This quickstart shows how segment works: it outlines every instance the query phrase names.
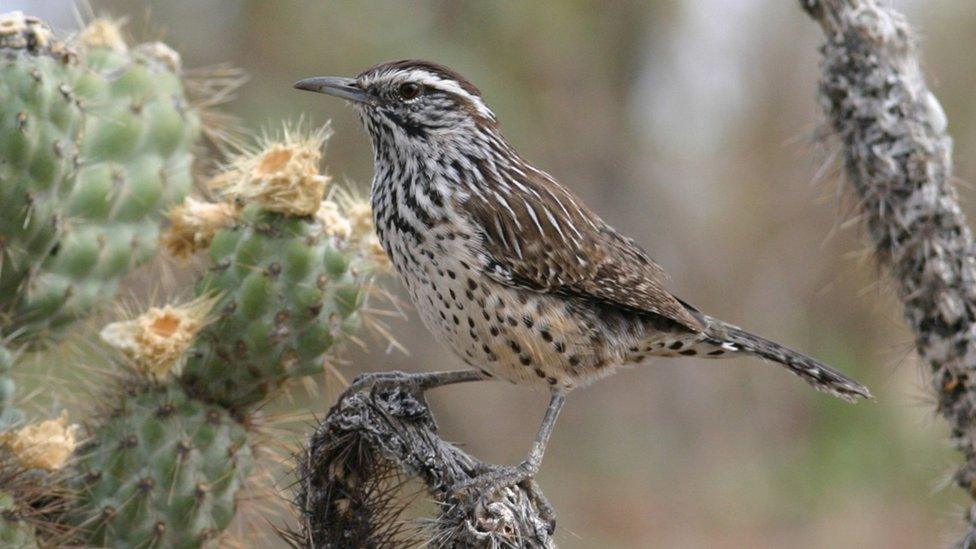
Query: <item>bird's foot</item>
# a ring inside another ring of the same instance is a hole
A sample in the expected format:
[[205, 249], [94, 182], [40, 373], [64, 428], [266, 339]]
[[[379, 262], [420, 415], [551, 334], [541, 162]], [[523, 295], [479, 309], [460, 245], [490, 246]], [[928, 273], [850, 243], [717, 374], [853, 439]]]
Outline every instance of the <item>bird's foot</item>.
[[555, 531], [556, 517], [555, 510], [544, 495], [534, 478], [538, 468], [527, 461], [517, 466], [491, 466], [476, 476], [456, 484], [453, 490], [453, 495], [457, 498], [472, 497], [479, 497], [484, 494], [489, 494], [510, 487], [519, 487], [525, 491], [537, 508], [540, 517], [546, 522], [547, 531], [550, 535]]
[[418, 382], [417, 378], [421, 375], [398, 371], [390, 371], [388, 372], [378, 372], [362, 373], [356, 376], [348, 387], [345, 392], [348, 394], [359, 392], [367, 391], [378, 385], [396, 385], [403, 386]]
[[393, 386], [409, 389], [422, 393], [427, 390], [442, 386], [460, 383], [477, 381], [488, 379], [488, 374], [480, 371], [468, 369], [464, 370], [437, 372], [408, 373], [399, 371], [370, 373], [364, 373], [357, 376], [347, 390], [345, 394], [350, 394], [371, 389], [378, 385]]

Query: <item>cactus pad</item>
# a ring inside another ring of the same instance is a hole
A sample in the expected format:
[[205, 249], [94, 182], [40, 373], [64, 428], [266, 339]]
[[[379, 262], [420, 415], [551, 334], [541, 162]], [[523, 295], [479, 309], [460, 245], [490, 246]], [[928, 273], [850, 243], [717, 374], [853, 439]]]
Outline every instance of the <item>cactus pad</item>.
[[0, 547], [15, 549], [32, 549], [38, 547], [34, 525], [16, 516], [16, 508], [14, 498], [10, 493], [0, 490]]
[[0, 344], [0, 434], [17, 425], [23, 421], [23, 414], [15, 405], [15, 383], [11, 376], [11, 372], [13, 365], [13, 356], [11, 352]]
[[179, 56], [163, 44], [144, 44], [130, 50], [122, 43], [83, 39], [76, 54], [52, 38], [49, 31], [35, 20], [14, 15], [0, 16], [0, 64], [0, 311], [6, 318], [3, 332], [30, 339], [57, 333], [59, 328], [91, 310], [99, 301], [112, 296], [119, 278], [154, 255], [157, 245], [158, 223], [165, 209], [182, 199], [191, 186], [192, 146], [201, 130], [197, 114], [187, 106], [179, 71]]
[[235, 514], [238, 494], [251, 464], [251, 450], [246, 441], [246, 430], [223, 409], [188, 398], [178, 386], [159, 386], [150, 384], [129, 388], [103, 423], [90, 432], [90, 441], [77, 452], [77, 476], [73, 486], [78, 496], [68, 518], [83, 530], [85, 544], [114, 547], [195, 547], [221, 534]]
[[198, 343], [184, 369], [184, 382], [192, 393], [234, 409], [260, 401], [287, 379], [315, 374], [323, 370], [324, 356], [345, 334], [359, 326], [357, 310], [361, 305], [372, 272], [355, 250], [341, 248], [341, 240], [325, 233], [314, 217], [292, 217], [262, 210], [257, 205], [244, 208], [237, 225], [216, 233], [210, 248], [213, 266], [198, 284], [198, 293], [220, 293], [222, 298], [214, 310], [215, 321], [201, 332]]

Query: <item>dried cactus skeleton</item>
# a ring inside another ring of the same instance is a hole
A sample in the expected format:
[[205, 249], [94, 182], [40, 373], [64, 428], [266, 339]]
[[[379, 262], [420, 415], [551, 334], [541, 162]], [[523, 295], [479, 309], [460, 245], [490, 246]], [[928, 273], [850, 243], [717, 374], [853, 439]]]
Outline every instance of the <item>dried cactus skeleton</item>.
[[[344, 394], [310, 438], [304, 453], [298, 456], [299, 487], [294, 502], [300, 513], [300, 528], [289, 536], [295, 546], [321, 548], [431, 545], [437, 547], [554, 547], [547, 504], [534, 499], [531, 490], [516, 486], [495, 490], [467, 492], [457, 490], [463, 483], [492, 467], [437, 437], [436, 426], [423, 394], [423, 388], [412, 383], [402, 384], [392, 378], [362, 390], [355, 387]], [[405, 481], [412, 476], [420, 479], [441, 510], [436, 519], [411, 524], [398, 518], [414, 497]]]
[[[907, 21], [886, 2], [875, 0], [801, 0], [801, 5], [821, 26], [827, 39], [821, 49], [823, 73], [818, 94], [832, 133], [840, 142], [847, 181], [856, 198], [879, 263], [890, 271], [904, 308], [906, 319], [914, 334], [917, 352], [932, 371], [939, 413], [951, 423], [953, 444], [964, 454], [965, 462], [954, 475], [956, 483], [970, 494], [976, 496], [976, 436], [973, 429], [976, 408], [976, 249], [952, 183], [951, 139], [947, 132], [947, 119], [939, 103], [927, 87], [920, 69], [914, 35]], [[976, 504], [967, 511], [967, 531], [958, 546], [976, 548]]]

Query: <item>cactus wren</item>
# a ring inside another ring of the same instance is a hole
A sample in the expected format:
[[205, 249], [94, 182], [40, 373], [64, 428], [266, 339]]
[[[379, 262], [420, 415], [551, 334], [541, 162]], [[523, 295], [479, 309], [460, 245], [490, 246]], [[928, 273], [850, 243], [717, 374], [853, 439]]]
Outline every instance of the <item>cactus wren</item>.
[[503, 137], [495, 116], [476, 87], [451, 69], [426, 61], [408, 60], [378, 64], [353, 78], [321, 77], [300, 80], [294, 87], [340, 97], [354, 104], [372, 140], [375, 168], [371, 194], [377, 233], [428, 329], [474, 369], [417, 375], [426, 387], [498, 377], [516, 383], [538, 383], [551, 388], [551, 400], [542, 426], [525, 462], [492, 480], [511, 484], [533, 478], [538, 469], [551, 431], [567, 391], [612, 373], [620, 365], [641, 363], [653, 356], [694, 356], [709, 358], [752, 355], [781, 364], [819, 390], [849, 401], [871, 397], [868, 389], [821, 362], [705, 314], [665, 290], [665, 272], [632, 240], [618, 233], [552, 177], [524, 160]]

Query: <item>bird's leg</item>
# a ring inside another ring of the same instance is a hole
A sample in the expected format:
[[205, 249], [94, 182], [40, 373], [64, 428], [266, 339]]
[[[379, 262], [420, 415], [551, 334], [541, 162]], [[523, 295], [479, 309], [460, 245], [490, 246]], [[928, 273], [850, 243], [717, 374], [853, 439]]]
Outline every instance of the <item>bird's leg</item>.
[[423, 392], [430, 389], [446, 385], [490, 379], [489, 375], [481, 371], [470, 369], [450, 371], [417, 373], [408, 373], [399, 371], [366, 373], [357, 375], [345, 392], [349, 394], [371, 388], [380, 383], [394, 383], [400, 385], [409, 385]]
[[535, 482], [534, 478], [539, 469], [558, 416], [565, 402], [566, 395], [565, 391], [560, 389], [552, 392], [549, 404], [540, 428], [527, 456], [518, 466], [496, 468], [465, 481], [455, 488], [456, 493], [462, 492], [472, 489], [483, 491], [517, 485], [521, 485], [526, 488], [535, 501], [544, 518], [550, 522], [550, 530], [554, 528], [555, 516], [553, 508], [545, 498]]

